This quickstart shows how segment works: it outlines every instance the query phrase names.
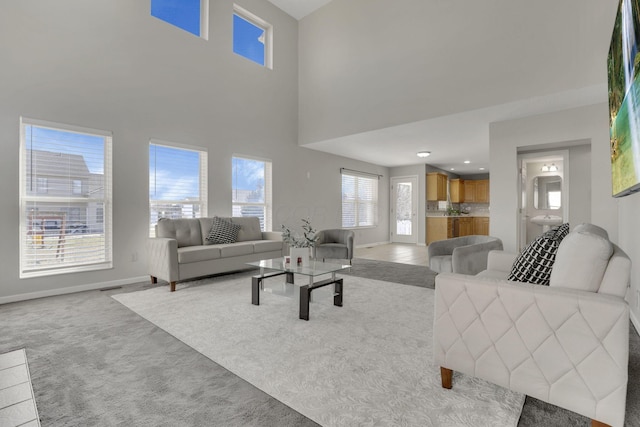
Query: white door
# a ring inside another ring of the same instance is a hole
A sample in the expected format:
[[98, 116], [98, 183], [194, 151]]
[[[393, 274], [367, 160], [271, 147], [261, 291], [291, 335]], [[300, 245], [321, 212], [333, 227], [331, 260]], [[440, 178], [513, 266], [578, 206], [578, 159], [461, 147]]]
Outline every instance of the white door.
[[418, 205], [418, 178], [415, 176], [411, 177], [391, 177], [391, 222], [390, 226], [391, 234], [391, 241], [401, 243], [417, 243], [418, 229], [417, 219]]

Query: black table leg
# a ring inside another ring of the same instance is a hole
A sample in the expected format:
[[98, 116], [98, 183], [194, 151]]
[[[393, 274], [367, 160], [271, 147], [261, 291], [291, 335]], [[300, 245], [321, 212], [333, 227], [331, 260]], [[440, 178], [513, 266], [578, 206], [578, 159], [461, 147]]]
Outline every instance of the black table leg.
[[343, 303], [343, 279], [339, 279], [335, 281], [335, 290], [334, 301], [334, 305], [342, 307]]
[[255, 277], [252, 277], [252, 304], [255, 305], [259, 305], [260, 303], [260, 284], [262, 280], [262, 278], [253, 276]]
[[311, 290], [308, 285], [300, 286], [300, 311], [299, 318], [308, 321], [309, 319], [309, 305]]

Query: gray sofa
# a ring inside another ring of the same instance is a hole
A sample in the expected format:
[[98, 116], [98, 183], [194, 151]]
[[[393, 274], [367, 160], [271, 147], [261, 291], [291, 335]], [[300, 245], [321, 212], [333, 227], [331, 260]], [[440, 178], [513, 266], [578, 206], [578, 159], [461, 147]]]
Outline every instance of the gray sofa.
[[255, 217], [233, 217], [224, 219], [241, 226], [235, 243], [221, 244], [207, 244], [206, 238], [212, 226], [213, 218], [183, 219], [162, 219], [156, 226], [156, 237], [148, 239], [148, 270], [152, 283], [156, 283], [158, 278], [170, 282], [171, 292], [175, 291], [176, 282], [192, 278], [246, 269], [246, 263], [266, 259], [282, 257], [284, 246], [280, 232], [261, 232], [259, 218]]
[[493, 250], [502, 250], [503, 246], [502, 241], [498, 238], [490, 236], [480, 235], [465, 236], [432, 242], [427, 248], [428, 252], [429, 266], [431, 270], [441, 273], [450, 272], [462, 274], [473, 275], [485, 270], [487, 266], [488, 253]]

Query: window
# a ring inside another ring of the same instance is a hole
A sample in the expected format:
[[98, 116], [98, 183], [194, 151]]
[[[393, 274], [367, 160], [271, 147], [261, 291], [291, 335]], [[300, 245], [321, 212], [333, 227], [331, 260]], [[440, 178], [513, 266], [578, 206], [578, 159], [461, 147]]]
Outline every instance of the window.
[[44, 177], [37, 177], [36, 180], [36, 192], [40, 194], [47, 193], [48, 191], [48, 179]]
[[234, 4], [233, 27], [233, 52], [270, 69], [273, 69], [272, 58], [272, 39], [273, 27], [268, 23], [255, 15]]
[[259, 217], [262, 231], [272, 231], [271, 173], [273, 164], [269, 161], [234, 156], [232, 160], [232, 198], [233, 216], [238, 216], [251, 217], [255, 216]]
[[[110, 132], [21, 118], [20, 149], [20, 278], [108, 268], [112, 268], [111, 191], [111, 152], [112, 138]], [[97, 213], [100, 209], [103, 217], [99, 222]], [[76, 192], [77, 188], [86, 190], [84, 194]]]
[[78, 195], [82, 194], [82, 181], [80, 180], [73, 180], [72, 187], [72, 192], [74, 195]]
[[348, 228], [365, 227], [377, 226], [378, 196], [378, 178], [360, 174], [342, 171], [342, 227]]
[[155, 226], [159, 218], [198, 218], [207, 216], [207, 153], [205, 149], [152, 140], [149, 146], [149, 195], [150, 217], [150, 236], [155, 237]]
[[204, 39], [208, 39], [208, 0], [151, 0], [151, 15], [159, 19]]

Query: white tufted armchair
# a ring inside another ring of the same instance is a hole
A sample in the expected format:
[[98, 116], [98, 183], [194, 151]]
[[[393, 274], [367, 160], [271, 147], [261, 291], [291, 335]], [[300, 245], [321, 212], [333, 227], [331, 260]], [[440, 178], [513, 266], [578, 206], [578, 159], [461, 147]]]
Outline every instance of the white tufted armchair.
[[625, 298], [629, 283], [631, 262], [624, 252], [610, 242], [601, 228], [587, 224], [579, 226], [561, 242], [551, 274], [551, 286], [535, 285], [505, 280], [516, 254], [509, 256], [500, 251], [489, 253], [488, 270], [477, 276], [442, 274], [436, 277], [434, 333], [434, 361], [441, 369], [443, 387], [452, 388], [453, 371], [472, 375], [589, 417], [593, 426], [609, 425], [619, 427], [624, 426], [628, 368], [629, 330], [629, 308]]

